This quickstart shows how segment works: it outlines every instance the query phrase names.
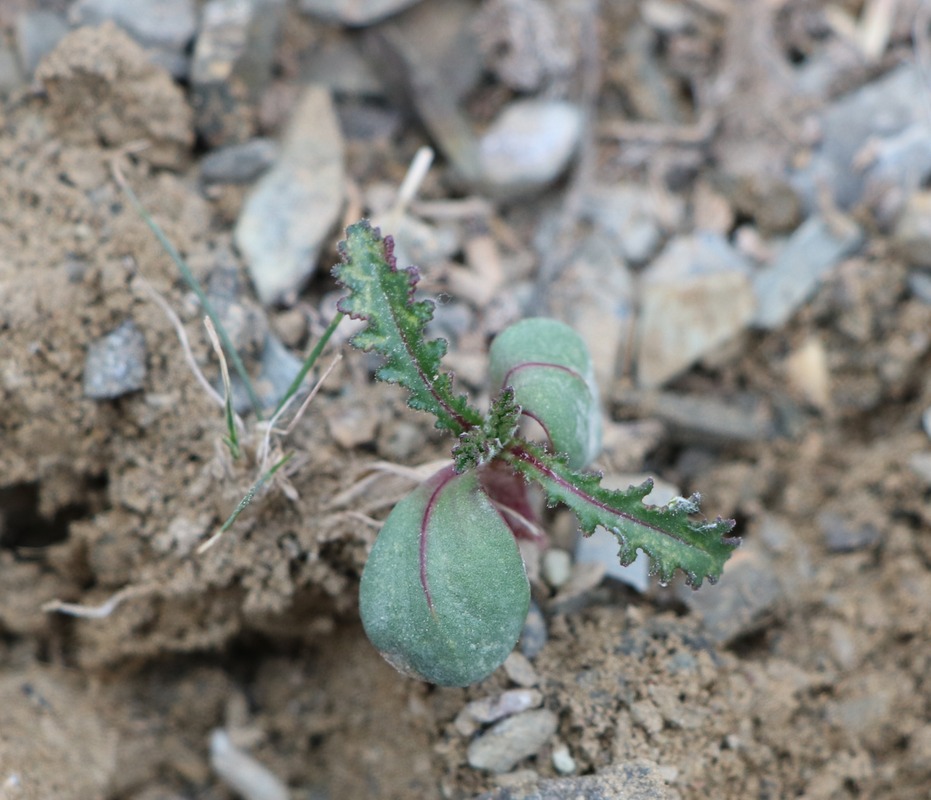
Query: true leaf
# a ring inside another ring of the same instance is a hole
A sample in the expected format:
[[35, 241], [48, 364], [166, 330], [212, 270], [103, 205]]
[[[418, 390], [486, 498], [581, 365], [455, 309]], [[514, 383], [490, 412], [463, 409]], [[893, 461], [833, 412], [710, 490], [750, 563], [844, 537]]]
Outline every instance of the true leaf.
[[514, 390], [507, 386], [493, 402], [481, 426], [472, 428], [459, 436], [459, 443], [452, 449], [456, 471], [460, 473], [468, 469], [486, 464], [498, 455], [511, 441], [517, 431], [521, 408], [514, 402]]
[[623, 566], [632, 563], [640, 549], [651, 557], [651, 572], [667, 583], [678, 568], [683, 570], [689, 583], [697, 589], [706, 577], [712, 583], [720, 577], [726, 561], [740, 540], [727, 536], [734, 527], [734, 521], [719, 518], [714, 521], [694, 522], [689, 516], [699, 513], [700, 497], [696, 494], [688, 498], [677, 498], [666, 505], [656, 506], [644, 504], [642, 499], [652, 491], [652, 480], [622, 491], [601, 487], [601, 475], [574, 471], [563, 460], [527, 442], [510, 447], [503, 457], [516, 469], [542, 486], [551, 502], [563, 502], [576, 513], [583, 531], [590, 535], [599, 525], [616, 535], [620, 545], [619, 558]]
[[414, 291], [420, 276], [414, 267], [398, 268], [393, 252], [393, 239], [389, 236], [382, 238], [379, 231], [364, 220], [347, 227], [346, 238], [338, 245], [342, 260], [332, 272], [340, 284], [350, 292], [339, 301], [338, 309], [352, 318], [366, 321], [366, 327], [351, 338], [350, 342], [361, 350], [378, 352], [385, 360], [375, 373], [378, 379], [403, 386], [411, 393], [408, 402], [412, 408], [432, 413], [436, 418], [436, 425], [458, 435], [482, 422], [482, 414], [470, 407], [464, 395], [453, 394], [452, 374], [441, 371], [440, 361], [448, 349], [445, 339], [426, 340], [424, 328], [433, 317], [434, 305], [431, 301], [414, 299]]

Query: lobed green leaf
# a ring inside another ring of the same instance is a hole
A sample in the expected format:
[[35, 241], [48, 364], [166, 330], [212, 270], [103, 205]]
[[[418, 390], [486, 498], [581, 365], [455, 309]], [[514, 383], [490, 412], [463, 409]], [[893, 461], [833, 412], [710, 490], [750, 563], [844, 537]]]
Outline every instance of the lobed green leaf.
[[430, 301], [414, 299], [413, 294], [420, 275], [414, 267], [398, 268], [393, 253], [393, 241], [390, 236], [382, 237], [379, 231], [364, 220], [347, 227], [345, 240], [338, 246], [343, 261], [334, 268], [333, 273], [340, 285], [349, 290], [349, 294], [339, 301], [338, 311], [367, 323], [365, 328], [351, 338], [351, 343], [361, 350], [377, 352], [385, 360], [376, 372], [377, 379], [401, 385], [409, 391], [409, 407], [434, 414], [438, 425], [458, 435], [482, 423], [482, 415], [469, 405], [464, 395], [453, 393], [453, 374], [442, 371], [440, 363], [447, 350], [447, 342], [442, 339], [426, 340], [425, 326], [433, 317], [434, 304]]
[[510, 448], [504, 455], [505, 459], [524, 476], [541, 484], [551, 503], [563, 502], [577, 514], [583, 532], [590, 534], [600, 525], [615, 535], [620, 545], [619, 558], [623, 566], [632, 563], [641, 549], [651, 558], [651, 572], [663, 582], [670, 582], [676, 570], [681, 569], [692, 587], [698, 588], [706, 577], [712, 584], [720, 577], [725, 563], [739, 543], [739, 539], [728, 536], [735, 524], [733, 520], [693, 521], [690, 517], [700, 511], [700, 497], [696, 494], [688, 498], [677, 498], [663, 506], [646, 505], [642, 500], [652, 489], [651, 479], [622, 491], [602, 487], [600, 475], [575, 471], [562, 458], [549, 454], [529, 443], [521, 443]]

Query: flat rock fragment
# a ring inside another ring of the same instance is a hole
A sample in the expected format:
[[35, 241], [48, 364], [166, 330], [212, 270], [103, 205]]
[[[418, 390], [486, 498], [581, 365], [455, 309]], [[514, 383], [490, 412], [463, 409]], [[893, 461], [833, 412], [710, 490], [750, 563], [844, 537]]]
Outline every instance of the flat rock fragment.
[[479, 140], [478, 151], [481, 181], [491, 193], [504, 198], [510, 198], [538, 190], [556, 179], [566, 168], [577, 150], [583, 127], [583, 114], [578, 107], [565, 101], [529, 99], [515, 101], [505, 108]]
[[535, 754], [543, 747], [556, 731], [558, 719], [554, 713], [545, 709], [527, 711], [508, 718], [500, 722], [470, 744], [468, 751], [468, 763], [474, 768], [496, 773], [509, 772], [520, 761]]
[[608, 769], [595, 775], [544, 780], [519, 787], [503, 787], [480, 795], [474, 800], [671, 800], [679, 797], [679, 793], [672, 793], [666, 787], [666, 781], [661, 777], [659, 765], [650, 761], [638, 760], [614, 764]]
[[292, 299], [314, 272], [322, 245], [338, 220], [344, 197], [344, 145], [330, 95], [324, 88], [311, 86], [304, 90], [287, 128], [278, 161], [258, 182], [246, 199], [235, 230], [235, 242], [246, 262], [259, 299], [265, 304], [282, 303]]
[[830, 224], [820, 217], [811, 217], [793, 232], [782, 249], [770, 265], [755, 273], [753, 283], [758, 305], [752, 325], [767, 330], [774, 330], [785, 324], [798, 308], [809, 299], [834, 266], [843, 258], [853, 252], [862, 243], [862, 233], [855, 224], [850, 223], [841, 228]]
[[709, 233], [684, 236], [673, 240], [648, 267], [643, 276], [637, 352], [637, 379], [640, 386], [646, 388], [661, 386], [738, 335], [752, 319], [756, 309], [750, 267], [743, 257], [721, 236]]
[[42, 58], [53, 50], [58, 43], [68, 33], [68, 27], [64, 18], [50, 11], [38, 10], [21, 13], [17, 18], [15, 26], [16, 42], [22, 68], [28, 76], [32, 76]]

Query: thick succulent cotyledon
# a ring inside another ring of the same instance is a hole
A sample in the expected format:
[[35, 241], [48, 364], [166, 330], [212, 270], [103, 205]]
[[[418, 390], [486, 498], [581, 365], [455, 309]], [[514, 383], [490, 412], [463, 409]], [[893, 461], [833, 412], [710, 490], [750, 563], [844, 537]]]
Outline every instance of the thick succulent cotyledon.
[[580, 335], [564, 323], [548, 318], [531, 318], [513, 324], [499, 334], [492, 343], [490, 351], [490, 379], [492, 387], [511, 387], [514, 392], [514, 402], [520, 406], [522, 414], [536, 421], [547, 435], [554, 451], [565, 455], [569, 466], [576, 469], [585, 467], [596, 457], [601, 447], [601, 416], [591, 357]]
[[363, 572], [360, 589], [361, 618], [368, 637], [385, 658], [400, 671], [439, 685], [464, 686], [482, 679], [500, 665], [518, 640], [529, 607], [530, 591], [524, 565], [513, 534], [479, 484], [475, 470], [458, 476], [451, 466], [433, 476], [395, 506], [381, 530]]

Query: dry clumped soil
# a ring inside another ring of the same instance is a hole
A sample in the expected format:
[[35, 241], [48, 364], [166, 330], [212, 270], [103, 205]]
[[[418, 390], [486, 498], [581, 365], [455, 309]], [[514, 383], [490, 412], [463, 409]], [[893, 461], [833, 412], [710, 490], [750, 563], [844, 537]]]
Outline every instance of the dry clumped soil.
[[[580, 561], [559, 581], [528, 552], [537, 611], [514, 660], [476, 687], [441, 690], [398, 676], [367, 643], [356, 616], [358, 578], [381, 518], [412, 485], [404, 470], [447, 457], [449, 444], [393, 390], [371, 382], [372, 362], [336, 340], [344, 355], [286, 444], [296, 456], [221, 541], [202, 556], [194, 552], [239, 502], [257, 476], [254, 433], [236, 462], [222, 444], [223, 416], [195, 379], [155, 290], [174, 309], [209, 380], [218, 375], [198, 305], [114, 178], [117, 168], [204, 284], [224, 295], [253, 370], [259, 356], [249, 337], [267, 328], [300, 355], [332, 314], [336, 230], [319, 247], [320, 270], [278, 305], [258, 306], [232, 235], [248, 189], [236, 182], [207, 186], [198, 172], [208, 149], [190, 87], [116, 24], [77, 26], [74, 7], [21, 1], [0, 15], [5, 48], [24, 14], [53, 13], [75, 26], [0, 107], [0, 798], [278, 798], [236, 786], [210, 756], [211, 734], [219, 729], [299, 798], [921, 798], [931, 785], [931, 423], [931, 336], [931, 246], [922, 187], [897, 183], [893, 208], [835, 198], [812, 211], [779, 171], [802, 168], [819, 142], [812, 129], [823, 110], [913, 58], [913, 3], [900, 3], [879, 55], [858, 55], [822, 3], [787, 0], [767, 19], [735, 2], [580, 3], [598, 32], [597, 65], [575, 55], [569, 40], [539, 51], [512, 37], [508, 59], [495, 49], [497, 14], [521, 13], [538, 36], [556, 36], [548, 3], [437, 4], [440, 24], [485, 35], [486, 71], [470, 88], [446, 87], [476, 127], [486, 126], [516, 93], [548, 90], [588, 103], [592, 114], [567, 177], [532, 188], [452, 178], [465, 159], [437, 120], [446, 108], [412, 74], [393, 76], [410, 103], [387, 91], [334, 89], [345, 141], [344, 221], [384, 210], [418, 145], [439, 145], [441, 159], [421, 188], [425, 285], [443, 296], [434, 333], [451, 339], [451, 360], [465, 389], [483, 399], [484, 352], [491, 335], [512, 320], [547, 308], [616, 347], [598, 361], [608, 425], [602, 469], [611, 476], [651, 471], [684, 492], [701, 491], [706, 513], [736, 517], [744, 542], [718, 586], [651, 588], [643, 594]], [[721, 305], [694, 319], [734, 316], [742, 321], [725, 336], [714, 326], [703, 354], [655, 382], [638, 380], [629, 291], [673, 240], [712, 230], [759, 270], [816, 215], [839, 242], [857, 225], [858, 244], [836, 250], [819, 279], [778, 325], [756, 325], [710, 283], [695, 292]], [[409, 12], [344, 30], [322, 6], [365, 9], [366, 4], [288, 4], [262, 96], [230, 90], [231, 116], [252, 133], [279, 138], [301, 88], [303, 68], [322, 52], [347, 53], [346, 36], [366, 37], [368, 55], [400, 52]], [[556, 732], [498, 772], [481, 767], [475, 743], [498, 722], [474, 715], [508, 690]], [[87, 381], [88, 352], [116, 330], [138, 330], [145, 378], [128, 392]], [[643, 236], [616, 240], [587, 204], [592, 183], [649, 186], [650, 214], [616, 212]], [[52, 600], [97, 607], [116, 597], [111, 613], [86, 620], [44, 610]], [[574, 551], [574, 524], [565, 514], [546, 512], [554, 548]], [[373, 74], [352, 61], [339, 62], [346, 84], [368, 86]], [[787, 73], [813, 63], [806, 95], [787, 87]], [[845, 2], [836, 11], [865, 26], [865, 3]], [[463, 197], [460, 217], [442, 202]]]

